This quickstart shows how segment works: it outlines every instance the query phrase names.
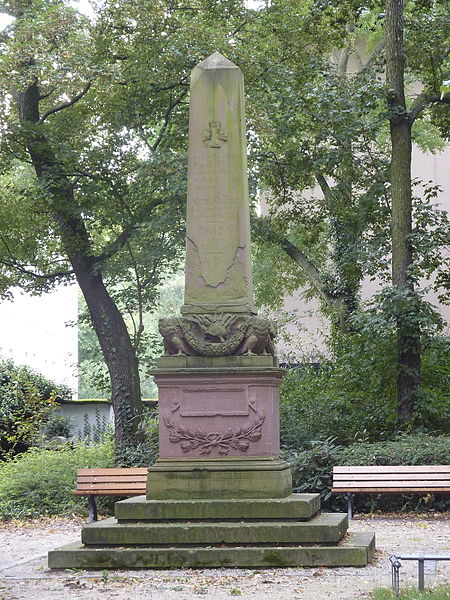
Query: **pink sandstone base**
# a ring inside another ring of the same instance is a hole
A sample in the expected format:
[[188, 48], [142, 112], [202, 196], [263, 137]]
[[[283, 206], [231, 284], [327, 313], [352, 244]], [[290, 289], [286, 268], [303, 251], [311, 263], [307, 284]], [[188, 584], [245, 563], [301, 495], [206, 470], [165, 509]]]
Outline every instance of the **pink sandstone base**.
[[192, 373], [158, 374], [155, 378], [159, 391], [160, 432], [159, 437], [160, 459], [209, 459], [233, 457], [241, 458], [258, 457], [270, 458], [279, 456], [279, 389], [281, 381], [281, 374], [272, 372], [238, 373], [209, 373], [202, 374]]

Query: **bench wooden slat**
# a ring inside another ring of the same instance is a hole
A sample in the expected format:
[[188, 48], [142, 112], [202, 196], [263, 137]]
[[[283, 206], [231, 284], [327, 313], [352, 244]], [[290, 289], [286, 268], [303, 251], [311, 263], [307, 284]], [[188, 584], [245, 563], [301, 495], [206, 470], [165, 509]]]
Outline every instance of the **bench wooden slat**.
[[384, 488], [393, 487], [408, 489], [414, 487], [419, 487], [426, 488], [430, 487], [441, 488], [450, 488], [450, 481], [429, 481], [425, 480], [420, 482], [414, 481], [404, 481], [393, 480], [389, 481], [378, 481], [374, 482], [360, 481], [341, 481], [337, 482], [337, 487], [357, 489], [361, 487], [367, 488], [372, 487]]
[[105, 496], [136, 496], [145, 495], [146, 490], [131, 490], [127, 489], [113, 490], [97, 490], [93, 490], [85, 491], [81, 491], [75, 490], [71, 492], [73, 495], [82, 496], [91, 496], [89, 495], [98, 496], [98, 495]]
[[149, 473], [147, 467], [138, 467], [130, 468], [126, 468], [83, 468], [78, 470], [77, 474], [85, 476], [88, 475], [123, 475], [124, 471], [129, 475], [140, 475]]
[[364, 493], [419, 493], [423, 494], [432, 493], [450, 493], [450, 465], [413, 465], [387, 466], [381, 465], [359, 466], [346, 466], [341, 465], [333, 467], [333, 482], [332, 493], [347, 493], [348, 515], [351, 520], [353, 513], [353, 494]]
[[424, 465], [398, 466], [392, 466], [373, 465], [369, 466], [337, 466], [333, 467], [333, 474], [348, 473], [417, 473], [437, 473], [441, 472], [446, 473], [450, 473], [450, 465], [432, 465], [428, 466]]
[[78, 490], [102, 489], [106, 490], [119, 489], [129, 489], [133, 490], [140, 489], [146, 489], [146, 482], [139, 482], [113, 483], [105, 483], [103, 482], [99, 484], [93, 483], [82, 483], [77, 485]]
[[128, 475], [114, 476], [114, 477], [107, 475], [81, 477], [80, 475], [77, 479], [77, 485], [87, 483], [94, 483], [111, 482], [120, 484], [128, 482], [147, 482], [147, 474], [144, 475]]
[[146, 494], [148, 470], [146, 467], [136, 467], [134, 468], [85, 468], [77, 470], [77, 479], [76, 490], [72, 491], [72, 494], [78, 496], [84, 496], [88, 498], [89, 523], [98, 520], [96, 496], [140, 496]]
[[342, 473], [334, 474], [334, 481], [338, 482], [341, 481], [393, 481], [394, 479], [397, 481], [406, 481], [410, 480], [419, 481], [429, 480], [444, 481], [446, 480], [450, 482], [450, 473], [443, 473], [408, 473], [394, 474], [382, 473], [378, 474], [372, 473], [362, 473], [354, 474]]
[[418, 488], [409, 488], [405, 489], [404, 487], [397, 488], [393, 487], [389, 488], [375, 488], [371, 487], [369, 488], [359, 488], [355, 490], [347, 488], [333, 488], [330, 492], [337, 493], [381, 493], [399, 493], [403, 494], [414, 493], [450, 493], [450, 488], [432, 488], [428, 487], [424, 488], [416, 487]]

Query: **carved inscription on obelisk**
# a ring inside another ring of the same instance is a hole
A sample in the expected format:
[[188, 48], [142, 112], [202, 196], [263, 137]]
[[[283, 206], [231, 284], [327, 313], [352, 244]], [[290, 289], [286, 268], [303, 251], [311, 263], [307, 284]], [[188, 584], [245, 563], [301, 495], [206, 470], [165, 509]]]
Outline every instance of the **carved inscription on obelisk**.
[[183, 314], [216, 313], [254, 313], [251, 268], [249, 214], [243, 86], [243, 77], [239, 68], [217, 52], [194, 67], [191, 79], [189, 138], [188, 198], [187, 221], [185, 303], [182, 309]]

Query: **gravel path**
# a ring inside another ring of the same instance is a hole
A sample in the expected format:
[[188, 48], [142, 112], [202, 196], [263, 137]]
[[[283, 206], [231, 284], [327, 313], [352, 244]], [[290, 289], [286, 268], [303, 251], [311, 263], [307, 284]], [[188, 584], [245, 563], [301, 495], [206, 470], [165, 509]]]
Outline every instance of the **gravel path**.
[[[201, 596], [209, 600], [225, 600], [235, 596], [247, 600], [317, 600], [332, 598], [337, 600], [368, 599], [373, 588], [390, 585], [389, 556], [394, 553], [417, 553], [431, 551], [441, 554], [450, 552], [450, 536], [449, 515], [419, 515], [400, 518], [389, 515], [355, 519], [351, 524], [350, 531], [372, 531], [376, 533], [377, 552], [372, 564], [365, 568], [301, 568], [250, 570], [225, 569], [183, 570], [158, 571], [154, 570], [102, 572], [74, 571], [52, 571], [47, 568], [46, 555], [48, 550], [79, 539], [82, 520], [47, 519], [24, 523], [13, 522], [0, 525], [0, 600], [95, 600], [103, 598], [110, 600], [129, 600], [135, 598], [141, 600], [190, 600]], [[450, 584], [450, 562], [437, 562], [436, 574], [425, 574], [426, 587], [436, 584]], [[401, 569], [401, 585], [417, 585], [416, 562], [405, 562]]]

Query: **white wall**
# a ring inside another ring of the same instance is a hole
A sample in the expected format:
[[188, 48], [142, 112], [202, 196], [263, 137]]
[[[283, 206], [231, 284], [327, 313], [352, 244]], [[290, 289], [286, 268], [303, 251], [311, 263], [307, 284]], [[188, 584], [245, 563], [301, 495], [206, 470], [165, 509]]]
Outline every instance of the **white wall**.
[[15, 363], [30, 366], [52, 380], [70, 386], [76, 395], [78, 387], [77, 365], [78, 359], [78, 329], [77, 325], [78, 309], [78, 285], [60, 287], [56, 291], [37, 297], [30, 296], [15, 290], [13, 301], [0, 301], [0, 358], [11, 358]]

